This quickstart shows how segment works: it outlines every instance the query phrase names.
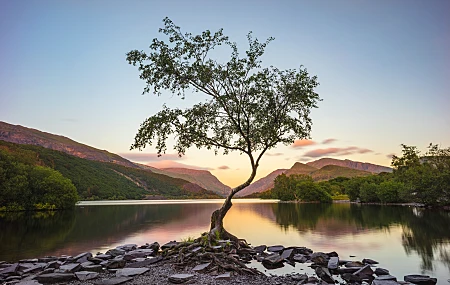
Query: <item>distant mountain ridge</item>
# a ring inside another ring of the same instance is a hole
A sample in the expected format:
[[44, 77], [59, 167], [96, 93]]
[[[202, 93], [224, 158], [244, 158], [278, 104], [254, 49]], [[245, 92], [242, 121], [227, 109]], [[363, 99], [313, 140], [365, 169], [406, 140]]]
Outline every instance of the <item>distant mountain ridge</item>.
[[373, 173], [390, 172], [392, 172], [392, 168], [373, 164], [360, 162], [349, 160], [348, 159], [342, 160], [331, 158], [321, 158], [321, 159], [314, 161], [306, 163], [308, 165], [319, 169], [325, 166], [330, 165], [335, 165], [359, 170], [366, 171]]

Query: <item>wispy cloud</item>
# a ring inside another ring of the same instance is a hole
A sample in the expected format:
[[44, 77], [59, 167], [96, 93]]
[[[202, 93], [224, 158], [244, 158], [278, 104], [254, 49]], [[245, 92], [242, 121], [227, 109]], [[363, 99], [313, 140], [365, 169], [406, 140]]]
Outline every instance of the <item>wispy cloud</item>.
[[230, 167], [225, 165], [221, 166], [220, 166], [216, 169], [221, 170], [226, 170], [230, 169]]
[[205, 167], [200, 167], [192, 165], [189, 165], [181, 163], [175, 161], [167, 160], [164, 160], [160, 161], [156, 161], [147, 163], [147, 165], [157, 168], [161, 169], [168, 168], [183, 168], [199, 170], [213, 170], [213, 168]]
[[293, 144], [291, 146], [295, 148], [301, 148], [306, 146], [315, 145], [316, 143], [315, 141], [306, 139], [302, 139], [304, 140], [295, 140]]
[[181, 160], [185, 158], [185, 156], [179, 157], [178, 154], [164, 154], [160, 157], [158, 157], [156, 153], [119, 153], [119, 155], [123, 157], [132, 161], [141, 162], [159, 161], [164, 160]]
[[267, 156], [281, 156], [284, 154], [282, 153], [266, 153]]
[[324, 140], [323, 139], [322, 144], [329, 144], [334, 142], [338, 140], [333, 138], [329, 138]]
[[331, 148], [317, 149], [306, 152], [303, 156], [303, 157], [314, 158], [326, 156], [338, 156], [349, 155], [357, 153], [362, 154], [366, 153], [373, 152], [373, 151], [369, 149], [356, 147], [354, 146], [349, 146], [351, 147], [339, 148]]

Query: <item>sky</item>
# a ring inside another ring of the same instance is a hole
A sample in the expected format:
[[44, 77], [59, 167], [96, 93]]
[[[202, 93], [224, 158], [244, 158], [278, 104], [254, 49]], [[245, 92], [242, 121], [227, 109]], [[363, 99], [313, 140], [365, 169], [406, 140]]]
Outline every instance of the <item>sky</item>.
[[[6, 0], [0, 2], [0, 121], [32, 128], [68, 137], [78, 142], [119, 154], [134, 161], [160, 167], [183, 166], [209, 170], [224, 183], [233, 187], [245, 181], [250, 173], [250, 165], [246, 156], [235, 153], [226, 156], [205, 150], [191, 149], [180, 159], [172, 149], [158, 159], [152, 146], [140, 152], [129, 150], [140, 124], [148, 117], [158, 112], [163, 105], [186, 108], [205, 99], [199, 94], [187, 94], [185, 101], [166, 91], [160, 96], [142, 93], [144, 86], [137, 69], [126, 62], [126, 53], [135, 49], [147, 51], [153, 38], [164, 38], [158, 32], [164, 17], [168, 17], [185, 32], [200, 33], [205, 30], [216, 31], [221, 27], [242, 52], [247, 48], [246, 34], [251, 31], [260, 41], [272, 36], [276, 39], [269, 44], [262, 59], [264, 67], [272, 65], [282, 69], [306, 67], [310, 74], [317, 75], [320, 86], [315, 90], [323, 100], [311, 113], [313, 124], [310, 140], [298, 141], [290, 146], [280, 146], [271, 150], [261, 161], [256, 180], [279, 168], [289, 168], [296, 162], [306, 162], [325, 157], [354, 160], [389, 166], [392, 154], [401, 155], [401, 144], [414, 145], [424, 152], [429, 143], [450, 147], [450, 16], [450, 1], [440, 0], [320, 1], [124, 1], [100, 0], [90, 1]], [[229, 49], [217, 52], [218, 59], [228, 59]]]

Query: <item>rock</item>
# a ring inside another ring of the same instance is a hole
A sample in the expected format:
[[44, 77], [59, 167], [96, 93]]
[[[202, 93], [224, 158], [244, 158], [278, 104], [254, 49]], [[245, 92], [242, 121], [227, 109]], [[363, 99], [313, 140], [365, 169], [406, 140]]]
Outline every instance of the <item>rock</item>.
[[73, 273], [79, 271], [81, 269], [81, 265], [78, 263], [68, 263], [70, 264], [65, 264], [60, 266], [59, 269], [60, 273]]
[[[117, 249], [111, 249], [109, 250], [104, 254], [109, 255], [113, 257], [116, 257], [122, 255], [124, 255], [126, 252], [124, 250], [116, 248]], [[98, 255], [95, 257], [99, 258]]]
[[146, 248], [152, 249], [155, 253], [159, 251], [160, 247], [160, 244], [157, 242], [155, 242], [153, 243], [147, 246], [149, 247]]
[[43, 265], [39, 264], [35, 265], [33, 265], [33, 266], [26, 269], [22, 271], [25, 274], [30, 273], [34, 273], [39, 272], [43, 270]]
[[300, 263], [305, 263], [307, 260], [306, 256], [302, 254], [296, 254], [293, 256], [293, 260]]
[[363, 258], [362, 263], [367, 264], [371, 264], [371, 265], [380, 263], [376, 261], [371, 259], [364, 259]]
[[83, 281], [94, 279], [98, 277], [99, 273], [95, 272], [85, 271], [78, 271], [80, 272], [76, 272], [75, 274], [78, 279], [78, 280]]
[[280, 245], [275, 245], [277, 246], [269, 246], [267, 249], [268, 251], [276, 253], [279, 252], [283, 251], [285, 249], [284, 246]]
[[14, 284], [16, 285], [42, 285], [42, 284], [35, 280], [25, 280], [21, 281], [17, 283]]
[[314, 252], [311, 256], [311, 261], [316, 264], [324, 266], [327, 266], [328, 262], [328, 257], [325, 253], [321, 252]]
[[75, 275], [72, 273], [50, 273], [48, 274], [43, 274], [36, 276], [36, 280], [41, 283], [58, 283], [67, 282], [72, 280], [75, 279]]
[[105, 266], [108, 269], [113, 269], [122, 268], [126, 265], [126, 261], [124, 260], [108, 260]]
[[362, 267], [365, 265], [361, 262], [357, 261], [349, 261], [351, 262], [347, 262], [345, 265], [345, 267]]
[[13, 281], [17, 281], [22, 279], [22, 277], [20, 276], [10, 276], [5, 279], [6, 282]]
[[169, 249], [173, 248], [178, 245], [178, 242], [174, 241], [171, 241], [167, 243], [162, 246], [161, 247], [162, 250]]
[[103, 272], [103, 267], [101, 265], [97, 264], [92, 264], [94, 265], [90, 265], [82, 266], [82, 269], [83, 271], [96, 272], [100, 273]]
[[423, 285], [433, 285], [437, 283], [437, 279], [435, 278], [431, 278], [427, 275], [407, 275], [405, 276], [404, 277], [404, 281], [416, 284]]
[[40, 261], [36, 258], [32, 259], [23, 259], [18, 262], [20, 263], [36, 263]]
[[63, 263], [60, 261], [52, 261], [48, 263], [47, 264], [45, 268], [45, 269], [49, 268], [58, 269]]
[[230, 280], [231, 278], [231, 274], [230, 272], [226, 272], [226, 273], [219, 275], [214, 278], [217, 280]]
[[294, 254], [298, 254], [309, 255], [313, 253], [314, 252], [310, 249], [305, 247], [294, 247]]
[[5, 268], [1, 271], [0, 270], [0, 274], [5, 275], [15, 275], [15, 274], [17, 271], [19, 267], [19, 264], [17, 263], [15, 263]]
[[88, 261], [88, 258], [91, 257], [92, 257], [92, 253], [88, 252], [83, 252], [85, 253], [82, 253], [72, 258], [78, 263], [82, 263]]
[[172, 283], [180, 284], [188, 281], [194, 277], [194, 275], [190, 274], [175, 274], [170, 276], [169, 275], [168, 281]]
[[374, 279], [371, 284], [372, 285], [398, 285], [399, 283], [395, 281], [391, 280], [380, 280]]
[[324, 281], [328, 283], [335, 283], [335, 282], [331, 274], [327, 268], [321, 267], [317, 267], [315, 270], [316, 273], [318, 277], [322, 279]]
[[45, 256], [47, 257], [40, 258], [39, 257], [38, 262], [47, 263], [49, 263], [57, 260], [58, 258], [54, 256]]
[[351, 273], [345, 273], [341, 275], [342, 279], [343, 279], [349, 283], [360, 283], [362, 282], [362, 278], [358, 276]]
[[267, 246], [265, 245], [259, 245], [261, 246], [257, 246], [253, 248], [257, 253], [263, 253], [267, 248]]
[[382, 268], [376, 268], [374, 273], [379, 276], [382, 275], [389, 275], [389, 270]]
[[[109, 254], [99, 254], [95, 256], [95, 260], [96, 259], [104, 260], [108, 260], [112, 258], [113, 258], [113, 256]], [[94, 258], [88, 258], [89, 261], [93, 261], [94, 262], [93, 260]]]
[[137, 244], [124, 244], [126, 245], [117, 246], [116, 249], [120, 249], [125, 251], [129, 251], [136, 250], [137, 248]]
[[190, 251], [194, 253], [197, 252], [198, 252], [202, 250], [202, 247], [196, 247]]
[[200, 272], [204, 271], [210, 267], [211, 263], [211, 262], [207, 263], [206, 263], [195, 266], [192, 270], [192, 271], [196, 272]]
[[277, 253], [273, 253], [265, 257], [264, 258], [262, 262], [263, 264], [274, 265], [280, 263], [281, 263], [285, 260]]
[[338, 257], [338, 253], [334, 251], [326, 254], [328, 255], [326, 256], [331, 257]]
[[367, 265], [361, 268], [352, 274], [357, 275], [363, 274], [366, 275], [372, 275], [374, 272], [370, 266], [371, 265]]
[[125, 268], [135, 268], [144, 267], [148, 265], [153, 264], [162, 260], [164, 258], [160, 256], [158, 256], [153, 258], [147, 259], [144, 261], [132, 263], [126, 265]]
[[152, 249], [138, 249], [140, 250], [135, 250], [127, 252], [124, 256], [123, 259], [129, 261], [135, 258], [139, 258], [146, 257], [154, 254]]
[[360, 267], [340, 267], [342, 268], [338, 268], [337, 271], [340, 274], [349, 273], [353, 273], [359, 270], [360, 269], [362, 268]]
[[149, 270], [148, 268], [124, 268], [116, 271], [116, 277], [120, 277], [124, 276], [126, 277], [130, 277], [143, 274]]
[[338, 268], [339, 264], [339, 258], [337, 257], [330, 257], [330, 260], [328, 262], [328, 269], [334, 270]]
[[287, 259], [287, 260], [291, 259], [293, 255], [294, 249], [286, 249], [282, 252], [281, 256], [283, 259]]
[[94, 284], [99, 285], [116, 285], [124, 283], [129, 281], [133, 279], [132, 277], [116, 277], [114, 278], [101, 280], [94, 283]]
[[305, 283], [306, 281], [307, 283], [308, 277], [306, 274], [294, 274], [292, 275], [291, 276], [292, 280], [297, 281], [301, 284]]
[[375, 280], [390, 280], [397, 281], [397, 278], [395, 276], [389, 275], [383, 275], [375, 277]]

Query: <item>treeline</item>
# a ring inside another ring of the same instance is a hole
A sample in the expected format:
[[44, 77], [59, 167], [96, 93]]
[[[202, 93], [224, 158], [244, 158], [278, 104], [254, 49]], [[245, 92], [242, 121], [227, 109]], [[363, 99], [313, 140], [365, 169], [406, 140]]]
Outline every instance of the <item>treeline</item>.
[[[60, 204], [52, 203], [46, 206], [46, 202], [36, 202], [34, 198], [27, 201], [22, 199], [27, 191], [33, 191], [34, 187], [40, 183], [45, 187], [52, 188], [61, 199], [65, 199], [63, 193], [58, 194], [59, 188], [50, 184], [46, 186], [42, 175], [33, 175], [37, 170], [48, 173], [52, 173], [53, 180], [65, 181], [74, 187], [77, 198], [73, 199], [67, 199], [67, 202], [74, 205], [77, 199], [86, 200], [108, 200], [141, 199], [148, 197], [156, 197], [172, 199], [203, 198], [221, 198], [216, 193], [197, 187], [189, 187], [193, 185], [184, 180], [170, 177], [137, 168], [131, 168], [116, 164], [83, 159], [58, 151], [32, 145], [23, 145], [0, 141], [0, 148], [2, 155], [0, 169], [0, 209], [7, 210], [35, 209], [34, 205], [46, 208], [61, 208]], [[33, 196], [39, 197], [33, 192]]]
[[0, 211], [35, 210], [48, 210], [72, 208], [78, 199], [77, 191], [70, 179], [66, 178], [59, 172], [48, 167], [27, 164], [27, 153], [22, 153], [23, 155], [16, 158], [0, 147]]
[[290, 201], [295, 200], [309, 202], [313, 201], [322, 202], [331, 202], [333, 198], [338, 199], [347, 197], [352, 201], [359, 201], [367, 203], [394, 203], [413, 202], [420, 203], [430, 206], [437, 206], [450, 205], [450, 148], [443, 149], [436, 145], [430, 144], [427, 152], [422, 156], [415, 146], [402, 145], [402, 157], [394, 156], [391, 163], [394, 168], [393, 173], [382, 173], [375, 175], [351, 178], [339, 177], [328, 181], [314, 182], [309, 176], [301, 175], [281, 175], [276, 178], [274, 188], [258, 195], [262, 198], [279, 199], [283, 201]]

